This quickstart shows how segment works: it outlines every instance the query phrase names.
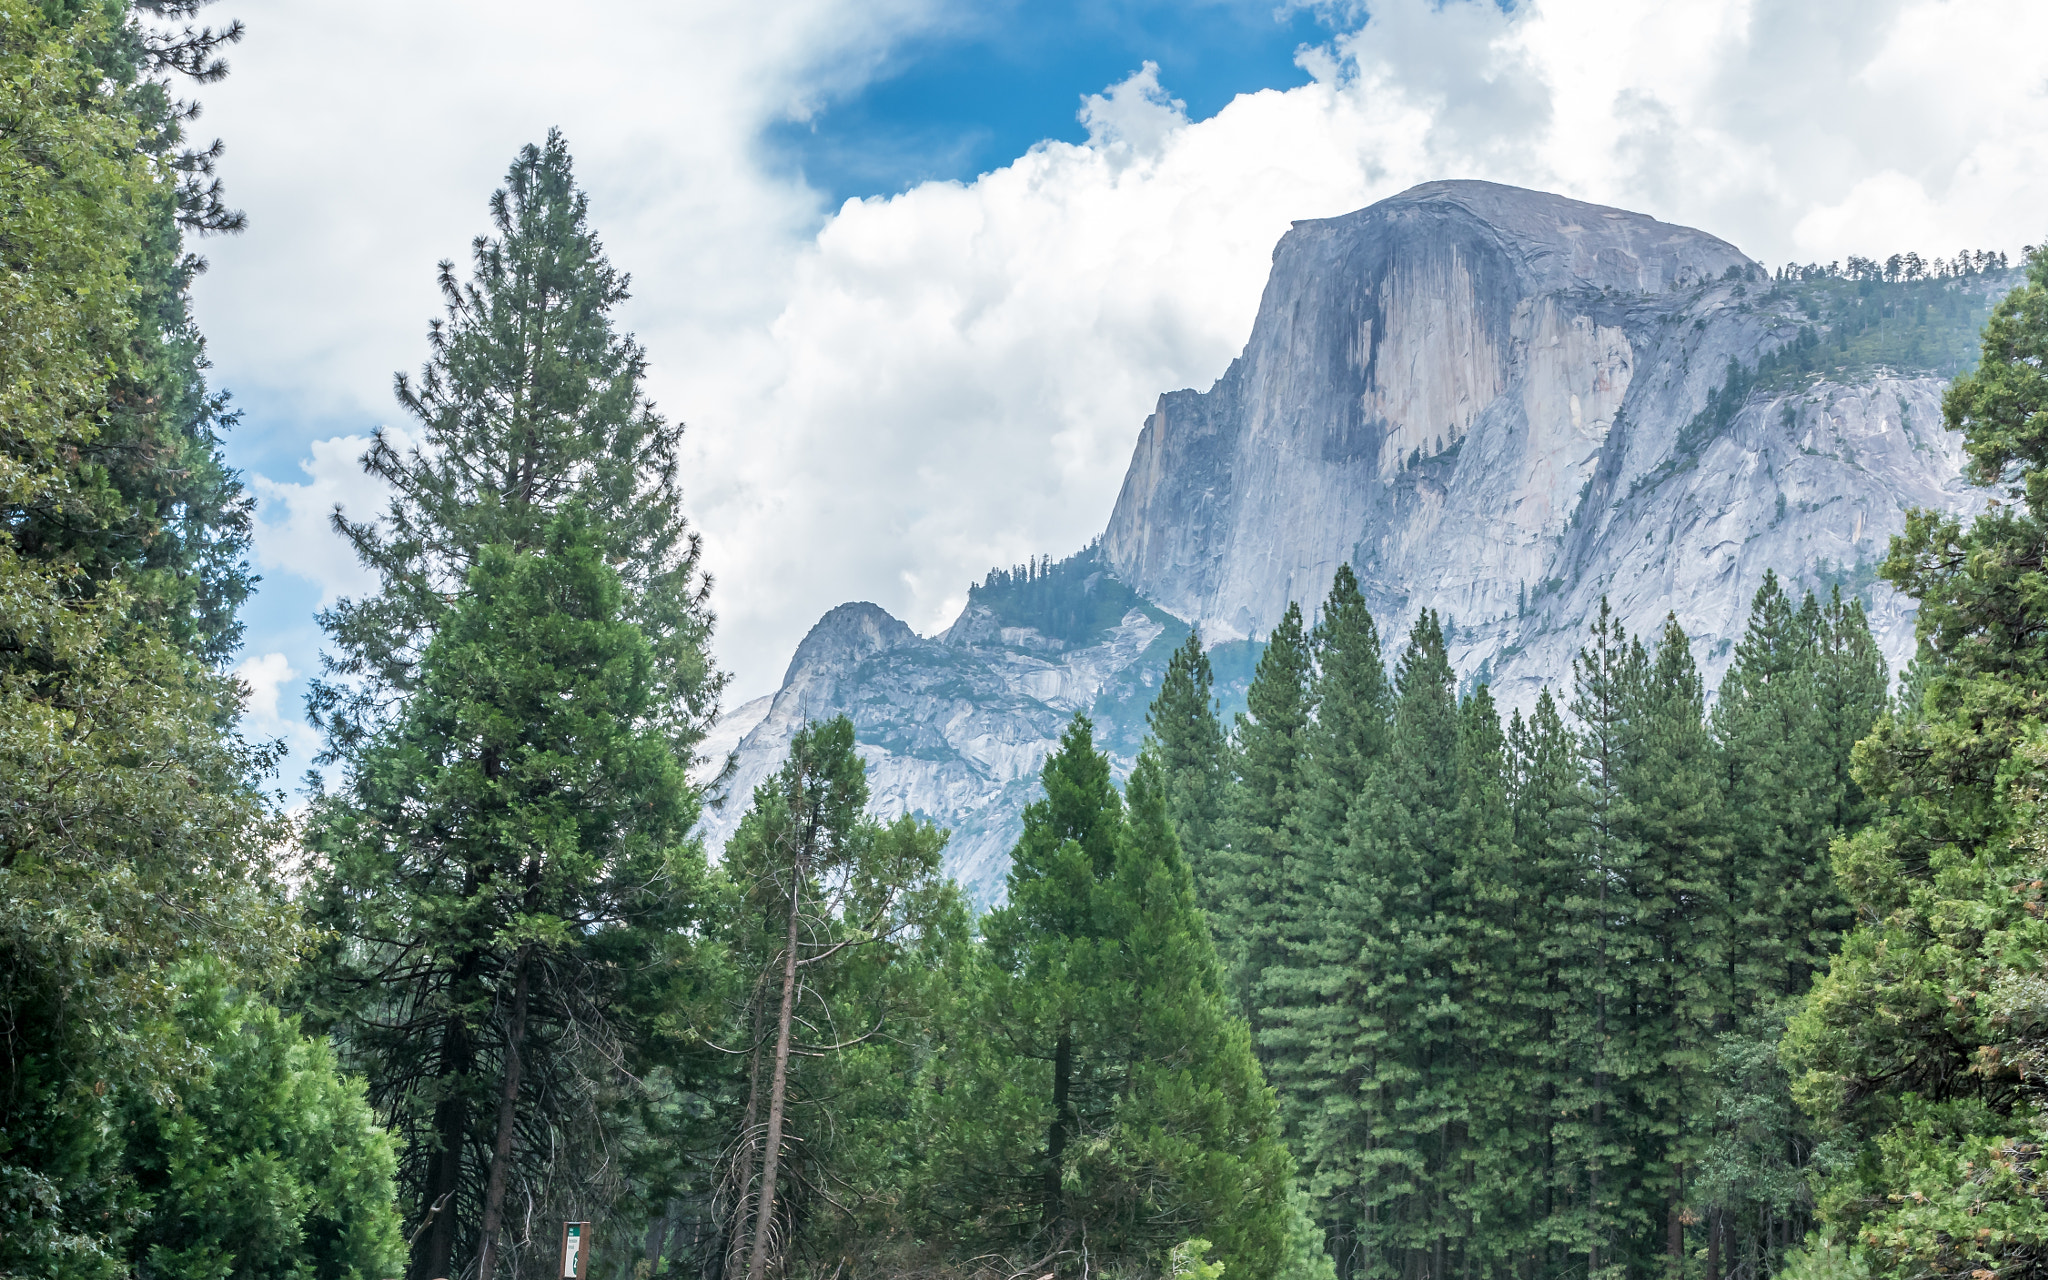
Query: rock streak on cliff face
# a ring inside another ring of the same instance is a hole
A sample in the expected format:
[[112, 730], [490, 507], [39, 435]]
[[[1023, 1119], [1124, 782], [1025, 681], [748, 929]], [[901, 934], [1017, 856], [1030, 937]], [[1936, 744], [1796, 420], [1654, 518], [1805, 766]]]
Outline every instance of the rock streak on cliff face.
[[[1959, 439], [1941, 428], [1939, 369], [1829, 364], [1801, 375], [1782, 356], [1868, 329], [1880, 301], [1830, 296], [1831, 318], [1719, 238], [1631, 213], [1483, 182], [1433, 182], [1345, 217], [1298, 223], [1282, 240], [1248, 347], [1210, 391], [1165, 394], [1144, 426], [1102, 542], [1068, 563], [1101, 615], [1088, 634], [1007, 615], [982, 595], [944, 635], [925, 640], [872, 604], [845, 605], [827, 614], [801, 646], [777, 695], [737, 711], [722, 735], [739, 746], [734, 800], [708, 831], [719, 842], [805, 719], [852, 715], [883, 814], [916, 813], [955, 829], [948, 865], [982, 902], [994, 900], [1037, 765], [1072, 711], [1094, 710], [1127, 768], [1164, 655], [1195, 623], [1211, 644], [1263, 637], [1292, 600], [1313, 607], [1342, 563], [1352, 563], [1391, 647], [1424, 607], [1452, 623], [1452, 658], [1467, 680], [1488, 679], [1505, 705], [1528, 705], [1544, 683], [1562, 681], [1599, 598], [1610, 598], [1631, 632], [1652, 631], [1671, 612], [1691, 635], [1710, 686], [1720, 675], [1766, 568], [1812, 589], [1838, 585], [1863, 597], [1894, 668], [1910, 656], [1911, 615], [1871, 574], [1910, 506], [1971, 513], [1983, 499], [1962, 482]], [[2000, 284], [1972, 282], [1979, 307]]]

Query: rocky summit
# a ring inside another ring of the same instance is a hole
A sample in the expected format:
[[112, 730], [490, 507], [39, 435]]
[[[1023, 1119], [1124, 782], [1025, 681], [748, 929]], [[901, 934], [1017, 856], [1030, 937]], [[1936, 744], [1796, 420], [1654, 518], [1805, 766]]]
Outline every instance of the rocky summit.
[[1143, 713], [1167, 653], [1195, 625], [1213, 647], [1226, 703], [1243, 688], [1258, 643], [1292, 601], [1312, 610], [1341, 564], [1352, 563], [1392, 650], [1422, 609], [1443, 617], [1460, 674], [1515, 707], [1566, 676], [1587, 619], [1605, 596], [1633, 633], [1677, 616], [1712, 688], [1745, 624], [1749, 600], [1768, 569], [1801, 588], [1858, 595], [1895, 670], [1911, 655], [1912, 615], [1874, 573], [1909, 507], [1973, 513], [1985, 498], [1962, 480], [1961, 438], [1943, 429], [1939, 401], [1948, 378], [1974, 358], [1976, 325], [2008, 283], [2007, 272], [1932, 273], [1919, 263], [1769, 271], [1720, 238], [1630, 212], [1485, 182], [1429, 183], [1344, 217], [1296, 223], [1282, 239], [1247, 348], [1210, 390], [1168, 392], [1145, 423], [1101, 541], [1073, 558], [990, 575], [948, 632], [924, 639], [871, 603], [833, 609], [802, 643], [777, 694], [734, 711], [713, 741], [735, 751], [729, 802], [706, 826], [716, 846], [805, 720], [842, 713], [854, 718], [880, 813], [915, 813], [954, 830], [948, 865], [979, 901], [995, 901], [1037, 764], [1073, 711], [1091, 711], [1126, 767], [1143, 736]]

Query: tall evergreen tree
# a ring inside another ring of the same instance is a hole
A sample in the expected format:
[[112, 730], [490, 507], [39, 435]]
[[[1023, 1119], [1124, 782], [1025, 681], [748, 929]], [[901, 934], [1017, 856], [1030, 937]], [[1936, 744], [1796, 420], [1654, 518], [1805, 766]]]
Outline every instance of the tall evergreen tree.
[[1517, 934], [1520, 886], [1509, 797], [1508, 745], [1489, 688], [1482, 683], [1461, 703], [1458, 718], [1454, 882], [1457, 894], [1453, 920], [1453, 1056], [1465, 1081], [1459, 1086], [1466, 1112], [1458, 1164], [1445, 1171], [1455, 1190], [1450, 1199], [1453, 1214], [1462, 1214], [1465, 1236], [1458, 1261], [1459, 1273], [1490, 1272], [1523, 1260], [1533, 1184], [1528, 1172], [1537, 1159], [1528, 1113], [1532, 1091], [1518, 1048], [1531, 1032], [1530, 1010], [1522, 997], [1517, 970], [1524, 939]]
[[[433, 356], [418, 384], [399, 378], [399, 399], [419, 419], [422, 442], [406, 454], [380, 434], [364, 461], [396, 494], [382, 521], [336, 521], [380, 582], [376, 593], [323, 614], [334, 649], [310, 702], [346, 786], [316, 803], [308, 838], [323, 857], [311, 902], [335, 938], [313, 998], [408, 1143], [401, 1172], [415, 1222], [415, 1280], [496, 1264], [507, 1193], [567, 1144], [593, 1141], [595, 1090], [573, 1085], [655, 1034], [624, 986], [666, 980], [702, 875], [702, 853], [686, 839], [698, 807], [685, 771], [719, 688], [704, 648], [710, 624], [694, 541], [679, 513], [674, 429], [641, 396], [642, 351], [609, 323], [627, 282], [602, 256], [559, 134], [523, 150], [491, 205], [497, 236], [477, 240], [470, 284], [441, 269], [449, 316], [432, 327]], [[555, 1194], [581, 1194], [557, 1177]]]
[[1647, 680], [1648, 657], [1640, 642], [1629, 638], [1605, 598], [1573, 667], [1574, 693], [1570, 708], [1579, 725], [1577, 737], [1585, 779], [1585, 822], [1579, 837], [1580, 886], [1563, 919], [1567, 995], [1560, 1033], [1575, 1066], [1557, 1103], [1562, 1117], [1554, 1130], [1572, 1183], [1545, 1234], [1583, 1259], [1588, 1275], [1627, 1264], [1632, 1243], [1629, 1198], [1632, 1175], [1628, 1104], [1630, 1090], [1647, 1071], [1637, 1036], [1638, 1013], [1630, 980], [1646, 959], [1647, 939], [1633, 891], [1640, 878], [1641, 851], [1630, 822], [1627, 786], [1634, 716]]
[[577, 507], [597, 517], [590, 534], [619, 575], [634, 621], [648, 638], [679, 748], [687, 751], [713, 714], [721, 680], [711, 669], [706, 648], [712, 623], [697, 537], [682, 514], [678, 467], [681, 427], [662, 418], [644, 396], [645, 351], [629, 336], [615, 332], [611, 312], [628, 297], [629, 278], [611, 265], [588, 221], [588, 198], [576, 188], [567, 143], [554, 131], [543, 146], [524, 148], [489, 204], [496, 234], [474, 241], [471, 280], [459, 281], [452, 261], [439, 267], [447, 315], [430, 323], [431, 357], [417, 381], [397, 376], [396, 397], [417, 423], [418, 442], [410, 449], [381, 431], [362, 460], [365, 470], [395, 491], [382, 518], [357, 520], [337, 511], [336, 525], [380, 583], [372, 596], [342, 601], [320, 616], [334, 646], [310, 706], [340, 760], [418, 680], [418, 661], [486, 547], [534, 551], [559, 513]]
[[1824, 860], [1824, 762], [1816, 757], [1814, 611], [1796, 610], [1774, 575], [1768, 572], [1754, 599], [1748, 628], [1720, 688], [1713, 722], [1724, 760], [1733, 845], [1726, 882], [1735, 928], [1751, 938], [1751, 945], [1730, 959], [1742, 970], [1729, 976], [1737, 1014], [1747, 1014], [1764, 1001], [1801, 992], [1815, 964], [1825, 957], [1791, 921], [1812, 915], [1819, 905], [1809, 900], [1832, 890]]
[[1289, 1172], [1273, 1105], [1252, 1055], [1248, 1031], [1233, 1010], [1168, 813], [1166, 786], [1156, 757], [1145, 755], [1131, 778], [1128, 808], [1111, 787], [1108, 761], [1092, 745], [1092, 725], [1078, 715], [1044, 768], [1046, 797], [1027, 809], [1024, 833], [1013, 855], [1009, 903], [986, 918], [984, 928], [1002, 975], [996, 993], [1006, 1040], [1050, 1067], [1036, 1112], [1045, 1122], [1035, 1195], [1037, 1252], [1095, 1267], [1162, 1265], [1170, 1248], [1198, 1234], [1213, 1241], [1225, 1265], [1252, 1275], [1269, 1274], [1279, 1264], [1287, 1231]]
[[1467, 906], [1457, 878], [1458, 707], [1439, 622], [1426, 610], [1415, 623], [1399, 663], [1386, 769], [1373, 771], [1369, 792], [1351, 812], [1344, 846], [1349, 856], [1331, 874], [1332, 961], [1344, 971], [1323, 979], [1352, 1014], [1344, 1039], [1328, 1051], [1333, 1083], [1303, 1127], [1302, 1143], [1313, 1187], [1340, 1220], [1339, 1265], [1350, 1275], [1443, 1277], [1450, 1252], [1467, 1233], [1452, 1198], [1464, 1159], [1462, 1137], [1469, 1116], [1457, 1059], [1457, 937], [1452, 923]]
[[1151, 739], [1168, 791], [1169, 807], [1186, 859], [1196, 870], [1198, 881], [1205, 879], [1216, 848], [1217, 830], [1226, 779], [1226, 743], [1217, 712], [1213, 688], [1213, 672], [1197, 628], [1169, 659], [1159, 691], [1146, 715]]
[[1859, 605], [1835, 593], [1824, 607], [1811, 594], [1795, 612], [1774, 576], [1768, 573], [1753, 602], [1748, 629], [1722, 685], [1712, 718], [1721, 756], [1729, 850], [1724, 877], [1731, 940], [1727, 961], [1728, 1023], [1719, 1052], [1719, 1129], [1709, 1158], [1708, 1256], [1712, 1267], [1770, 1268], [1803, 1231], [1812, 1207], [1805, 1173], [1818, 1136], [1791, 1101], [1789, 1080], [1769, 1057], [1789, 1011], [1836, 948], [1849, 916], [1826, 855], [1829, 841], [1862, 828], [1871, 807], [1850, 772], [1851, 751], [1884, 710], [1887, 674]]
[[1332, 950], [1349, 944], [1328, 911], [1331, 871], [1346, 860], [1347, 821], [1375, 769], [1383, 765], [1390, 697], [1377, 630], [1349, 565], [1340, 567], [1311, 637], [1315, 718], [1306, 726], [1293, 767], [1296, 803], [1288, 819], [1288, 842], [1274, 881], [1274, 954], [1252, 994], [1261, 1014], [1259, 1046], [1268, 1077], [1279, 1088], [1290, 1135], [1299, 1133], [1299, 1107], [1317, 1090], [1316, 1078], [1327, 1070], [1327, 1052], [1347, 1012], [1330, 998]]
[[1509, 803], [1514, 836], [1514, 932], [1519, 942], [1512, 976], [1527, 1035], [1515, 1048], [1524, 1098], [1531, 1187], [1523, 1249], [1529, 1265], [1552, 1274], [1572, 1268], [1570, 1255], [1581, 1247], [1584, 1211], [1577, 1145], [1584, 1043], [1579, 1031], [1579, 995], [1590, 979], [1586, 962], [1593, 953], [1585, 929], [1576, 926], [1588, 897], [1582, 846], [1589, 799], [1579, 744], [1547, 688], [1541, 691], [1530, 716], [1513, 715], [1508, 732], [1511, 766]]
[[889, 1031], [900, 984], [893, 970], [906, 944], [957, 914], [957, 892], [938, 878], [944, 834], [907, 816], [886, 828], [864, 813], [869, 791], [850, 719], [842, 717], [798, 731], [782, 770], [756, 790], [751, 808], [725, 849], [722, 870], [736, 885], [741, 901], [732, 921], [728, 953], [740, 973], [738, 1058], [746, 1065], [745, 1101], [725, 1153], [726, 1275], [785, 1274], [808, 1202], [830, 1202], [831, 1169], [820, 1169], [836, 1119], [835, 1086], [844, 1086], [840, 1057]]
[[1291, 844], [1290, 822], [1301, 790], [1301, 760], [1312, 715], [1312, 654], [1299, 605], [1290, 603], [1271, 635], [1247, 693], [1247, 711], [1237, 716], [1233, 737], [1232, 768], [1220, 825], [1222, 839], [1205, 882], [1197, 885], [1231, 976], [1237, 1004], [1257, 1035], [1265, 1020], [1258, 1007], [1258, 985], [1266, 969], [1279, 961], [1281, 882]]
[[1695, 1177], [1712, 1128], [1711, 1071], [1714, 1039], [1727, 1009], [1726, 960], [1730, 942], [1723, 891], [1724, 839], [1718, 764], [1704, 718], [1703, 687], [1684, 631], [1668, 616], [1633, 712], [1624, 782], [1628, 830], [1638, 853], [1632, 882], [1626, 890], [1645, 936], [1631, 982], [1638, 1019], [1638, 1078], [1631, 1097], [1632, 1138], [1639, 1170], [1635, 1178], [1640, 1220], [1652, 1230], [1662, 1225], [1665, 1267], [1675, 1275], [1686, 1258], [1689, 1179]]
[[[218, 454], [219, 403], [204, 391], [202, 349], [187, 312], [192, 271], [179, 229], [229, 229], [233, 218], [207, 219], [182, 174], [211, 162], [184, 146], [170, 76], [218, 77], [209, 51], [229, 34], [200, 29], [154, 38], [125, 4], [0, 0], [0, 448], [0, 1027], [0, 1274], [30, 1276], [333, 1274], [388, 1264], [396, 1227], [377, 1182], [389, 1143], [366, 1124], [359, 1091], [269, 1007], [304, 937], [276, 886], [284, 831], [257, 788], [275, 762], [232, 731], [243, 693], [217, 666], [235, 646], [235, 610], [246, 590], [247, 501]], [[313, 1241], [325, 1222], [348, 1239]]]

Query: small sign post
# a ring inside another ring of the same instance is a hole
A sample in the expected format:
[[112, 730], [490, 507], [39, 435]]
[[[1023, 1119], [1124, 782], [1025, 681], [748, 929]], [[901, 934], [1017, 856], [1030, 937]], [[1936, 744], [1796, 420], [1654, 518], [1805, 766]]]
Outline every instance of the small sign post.
[[565, 1280], [584, 1280], [588, 1272], [589, 1222], [565, 1222], [562, 1235], [561, 1266], [558, 1274]]

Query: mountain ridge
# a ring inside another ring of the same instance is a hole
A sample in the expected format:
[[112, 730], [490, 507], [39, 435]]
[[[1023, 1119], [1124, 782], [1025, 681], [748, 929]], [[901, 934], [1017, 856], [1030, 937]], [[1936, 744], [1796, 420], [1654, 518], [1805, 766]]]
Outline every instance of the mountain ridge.
[[1911, 653], [1912, 614], [1872, 570], [1912, 505], [1970, 514], [1984, 498], [1963, 482], [1959, 438], [1943, 429], [1939, 401], [1963, 331], [2003, 288], [2002, 277], [1969, 274], [1897, 284], [1833, 275], [1771, 275], [1725, 240], [1627, 211], [1489, 183], [1440, 181], [1340, 217], [1297, 222], [1282, 238], [1246, 349], [1208, 390], [1167, 392], [1144, 423], [1103, 536], [1074, 557], [992, 573], [945, 632], [925, 638], [871, 603], [830, 610], [800, 646], [766, 713], [737, 739], [732, 801], [705, 829], [717, 845], [805, 718], [852, 716], [881, 814], [915, 813], [955, 830], [948, 865], [979, 902], [998, 901], [1008, 848], [1040, 760], [1072, 713], [1090, 712], [1119, 767], [1130, 767], [1165, 654], [1197, 626], [1212, 649], [1224, 698], [1239, 705], [1259, 645], [1290, 601], [1314, 609], [1339, 564], [1352, 563], [1393, 656], [1415, 615], [1432, 608], [1450, 625], [1452, 659], [1466, 682], [1488, 681], [1505, 711], [1566, 674], [1586, 617], [1604, 597], [1637, 633], [1677, 615], [1712, 687], [1766, 567], [1812, 589], [1840, 585], [1863, 600], [1894, 670]]

